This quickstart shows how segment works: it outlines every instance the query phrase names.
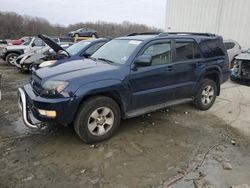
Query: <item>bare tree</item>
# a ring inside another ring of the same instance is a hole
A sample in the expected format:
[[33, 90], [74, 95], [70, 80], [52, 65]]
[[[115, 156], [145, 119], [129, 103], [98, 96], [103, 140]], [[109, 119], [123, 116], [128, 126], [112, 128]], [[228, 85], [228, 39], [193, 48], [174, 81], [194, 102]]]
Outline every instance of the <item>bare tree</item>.
[[50, 36], [54, 35], [55, 36], [60, 36], [67, 35], [69, 31], [75, 30], [84, 27], [93, 29], [97, 31], [99, 36], [103, 37], [108, 36], [113, 37], [122, 36], [130, 33], [139, 32], [157, 32], [162, 31], [154, 27], [149, 27], [143, 24], [138, 24], [125, 21], [121, 23], [113, 23], [101, 21], [95, 22], [84, 22], [73, 24], [71, 24], [66, 27], [62, 25], [57, 24], [53, 25], [43, 18], [37, 17], [28, 16], [26, 15], [22, 16], [12, 12], [0, 12], [0, 38], [2, 39], [19, 38], [25, 36], [34, 36], [40, 34], [46, 34]]

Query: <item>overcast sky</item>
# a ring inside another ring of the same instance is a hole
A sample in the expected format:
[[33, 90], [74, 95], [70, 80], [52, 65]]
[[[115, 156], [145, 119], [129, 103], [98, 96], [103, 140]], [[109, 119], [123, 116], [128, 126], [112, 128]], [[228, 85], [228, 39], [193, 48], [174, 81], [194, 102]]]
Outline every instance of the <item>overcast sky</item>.
[[41, 17], [45, 18], [53, 24], [58, 23], [66, 26], [66, 25], [75, 23], [79, 22], [94, 21], [98, 21], [98, 20], [110, 22], [117, 22], [128, 21], [136, 23], [142, 23], [150, 26], [154, 26], [159, 28], [164, 29], [165, 19], [165, 8], [166, 0], [0, 0], [0, 11], [8, 11], [15, 12], [19, 14], [24, 14], [28, 15]]

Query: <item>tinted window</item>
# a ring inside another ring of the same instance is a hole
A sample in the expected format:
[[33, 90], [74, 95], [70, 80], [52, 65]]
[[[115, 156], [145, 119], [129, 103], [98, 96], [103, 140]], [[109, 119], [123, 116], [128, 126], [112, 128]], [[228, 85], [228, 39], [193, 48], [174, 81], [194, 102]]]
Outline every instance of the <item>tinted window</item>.
[[90, 47], [85, 51], [85, 53], [91, 55], [95, 52], [104, 44], [106, 43], [104, 42], [99, 42], [101, 43], [97, 43]]
[[158, 65], [170, 63], [172, 58], [171, 55], [171, 46], [170, 42], [165, 42], [167, 43], [154, 44], [150, 46], [144, 51], [142, 55], [148, 55], [152, 56], [152, 65]]
[[209, 58], [218, 56], [222, 56], [226, 54], [224, 54], [224, 49], [225, 49], [224, 45], [222, 41], [218, 39], [208, 39], [204, 40], [200, 43], [201, 49], [203, 53], [204, 57]]
[[190, 60], [194, 59], [199, 58], [201, 57], [198, 47], [194, 42], [181, 42], [177, 41], [175, 44], [176, 50], [176, 61], [181, 61]]
[[227, 50], [234, 48], [235, 44], [232, 42], [226, 42], [224, 43]]

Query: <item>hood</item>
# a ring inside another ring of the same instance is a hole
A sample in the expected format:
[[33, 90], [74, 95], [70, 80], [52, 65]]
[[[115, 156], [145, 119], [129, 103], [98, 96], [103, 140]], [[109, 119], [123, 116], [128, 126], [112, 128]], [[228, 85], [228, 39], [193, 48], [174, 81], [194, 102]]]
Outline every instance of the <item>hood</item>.
[[54, 77], [60, 80], [66, 80], [71, 78], [80, 76], [84, 74], [86, 74], [85, 75], [103, 71], [117, 68], [117, 66], [95, 61], [90, 59], [83, 59], [79, 60], [76, 60], [65, 63], [60, 64], [56, 64], [53, 66], [42, 68], [38, 70], [36, 74], [41, 78], [50, 78]]
[[[119, 79], [122, 73], [118, 70], [122, 70], [120, 66], [108, 64], [107, 63], [94, 61], [90, 59], [82, 59], [80, 60], [76, 60], [65, 63], [60, 64], [49, 67], [42, 68], [35, 71], [34, 74], [41, 78], [42, 79], [42, 83], [46, 82], [48, 80], [53, 80], [66, 81], [71, 83], [70, 85], [77, 87], [78, 86], [91, 82], [93, 82], [106, 79]], [[118, 71], [119, 73], [116, 72]]]
[[235, 57], [235, 59], [240, 60], [250, 60], [250, 53], [244, 52], [246, 53], [242, 53]]
[[41, 35], [43, 34], [37, 36], [42, 39], [48, 46], [52, 48], [55, 52], [64, 51], [67, 53], [67, 51], [66, 51], [59, 45], [47, 36], [45, 35]]

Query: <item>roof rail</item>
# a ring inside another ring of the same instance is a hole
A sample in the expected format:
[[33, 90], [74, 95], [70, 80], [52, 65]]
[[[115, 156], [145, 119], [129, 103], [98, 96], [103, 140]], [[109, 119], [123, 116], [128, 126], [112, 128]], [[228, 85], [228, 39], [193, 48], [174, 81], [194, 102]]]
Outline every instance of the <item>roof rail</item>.
[[144, 32], [140, 33], [131, 33], [126, 36], [130, 36], [143, 35], [158, 35], [162, 33], [163, 32]]
[[205, 33], [191, 32], [163, 32], [165, 33], [160, 33], [159, 36], [166, 36], [170, 34], [183, 35], [196, 35], [203, 36], [207, 36], [212, 37], [210, 36], [215, 36], [215, 34], [209, 33]]

